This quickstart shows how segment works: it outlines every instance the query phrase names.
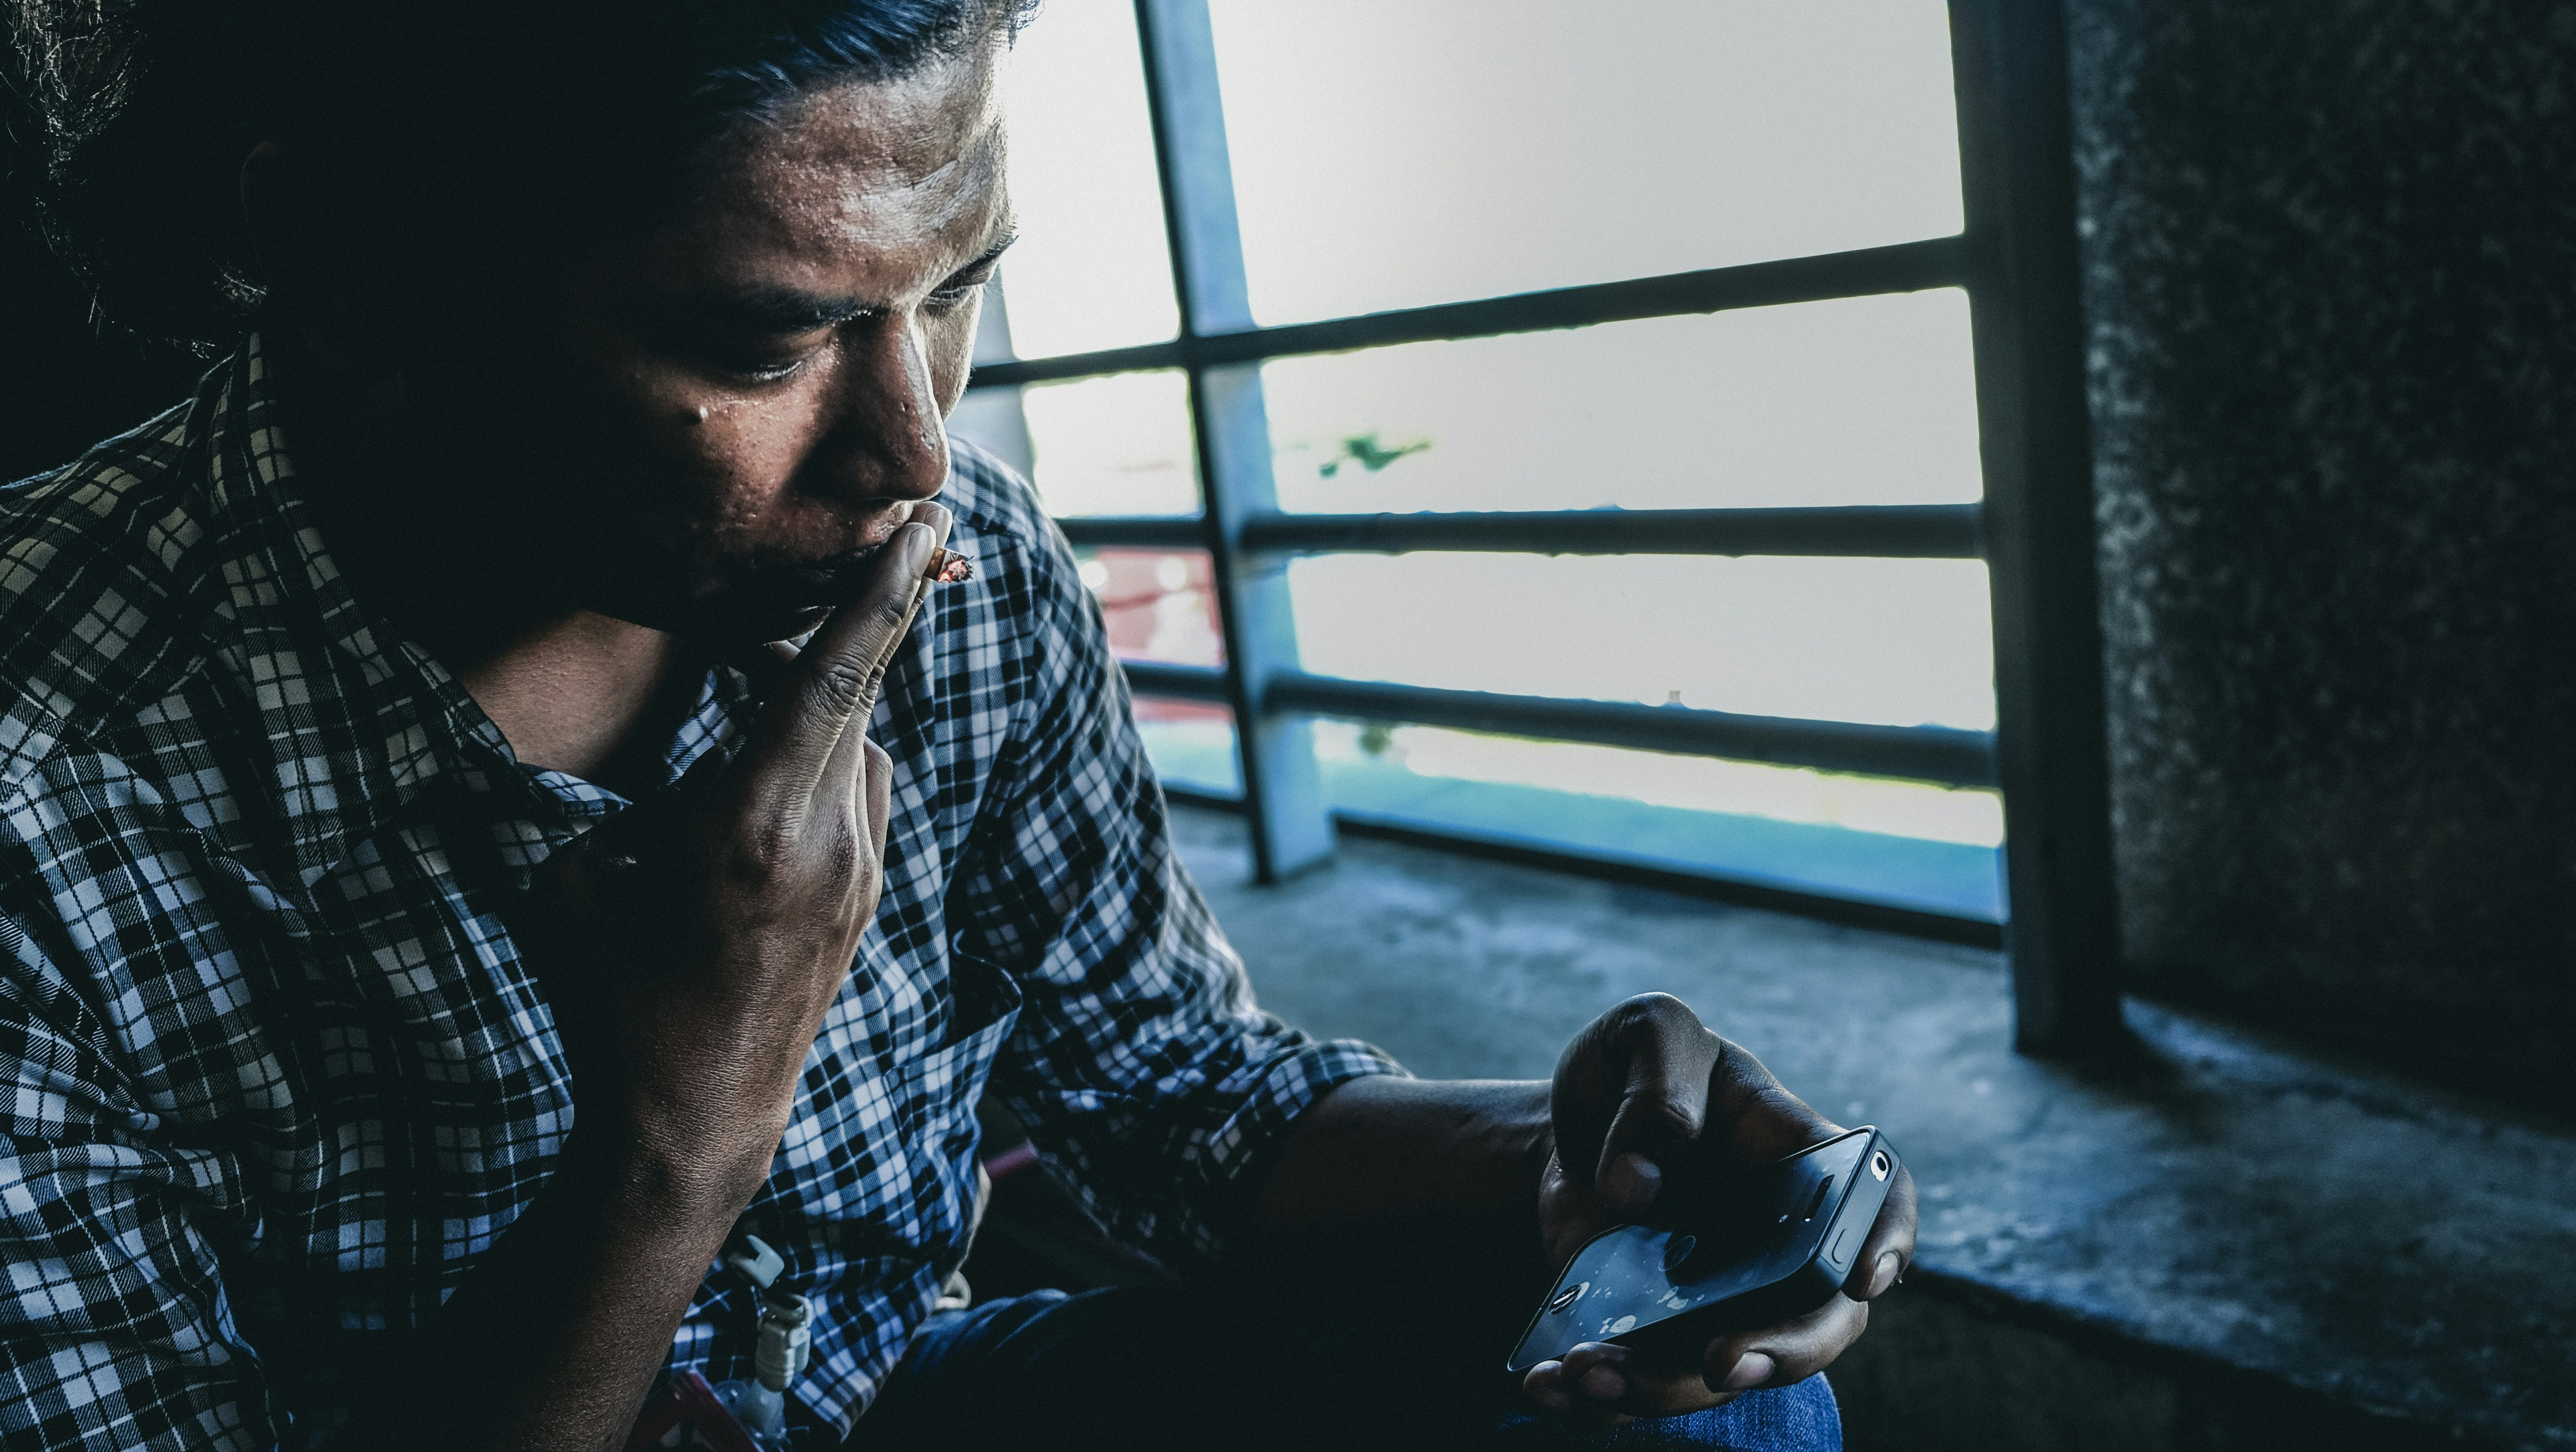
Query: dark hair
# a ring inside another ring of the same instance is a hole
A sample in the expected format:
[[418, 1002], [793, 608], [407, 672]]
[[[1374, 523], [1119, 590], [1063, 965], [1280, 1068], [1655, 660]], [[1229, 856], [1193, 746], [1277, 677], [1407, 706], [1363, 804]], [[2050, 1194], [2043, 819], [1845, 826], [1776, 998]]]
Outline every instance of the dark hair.
[[841, 81], [897, 79], [1022, 25], [1037, 0], [8, 0], [14, 88], [34, 120], [44, 161], [35, 187], [47, 239], [93, 291], [93, 313], [144, 335], [228, 347], [264, 295], [238, 205], [240, 168], [252, 145], [275, 138], [320, 159], [348, 190], [334, 198], [356, 232], [407, 247], [416, 266], [454, 265], [460, 246], [507, 249], [604, 209], [649, 205], [685, 156], [735, 125], [764, 121], [795, 96]]

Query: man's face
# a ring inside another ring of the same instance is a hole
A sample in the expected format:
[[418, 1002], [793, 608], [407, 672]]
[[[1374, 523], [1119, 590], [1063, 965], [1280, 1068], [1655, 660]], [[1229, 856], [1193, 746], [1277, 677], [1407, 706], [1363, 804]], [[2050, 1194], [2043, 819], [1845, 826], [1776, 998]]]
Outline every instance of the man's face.
[[803, 97], [772, 123], [744, 123], [701, 158], [684, 205], [656, 229], [593, 253], [574, 274], [566, 310], [574, 388], [552, 450], [575, 477], [531, 484], [574, 489], [597, 608], [666, 629], [738, 639], [787, 637], [819, 621], [833, 564], [884, 542], [943, 483], [949, 463], [943, 421], [966, 382], [982, 287], [1009, 238], [994, 48], [891, 82], [842, 86]]

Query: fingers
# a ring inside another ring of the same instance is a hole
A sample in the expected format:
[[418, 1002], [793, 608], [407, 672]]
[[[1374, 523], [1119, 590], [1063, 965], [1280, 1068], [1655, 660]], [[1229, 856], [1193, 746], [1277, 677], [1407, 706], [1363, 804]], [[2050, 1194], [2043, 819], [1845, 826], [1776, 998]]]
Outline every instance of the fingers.
[[1664, 1176], [1651, 1157], [1658, 1148], [1697, 1139], [1704, 1125], [1711, 1073], [1718, 1061], [1721, 1042], [1679, 1000], [1666, 998], [1642, 1015], [1642, 1028], [1633, 1032], [1622, 1096], [1599, 1153], [1595, 1182], [1622, 1214], [1642, 1215], [1653, 1203]]
[[844, 733], [865, 728], [889, 665], [930, 585], [922, 576], [952, 523], [947, 511], [934, 504], [916, 505], [914, 521], [897, 530], [878, 556], [873, 571], [857, 599], [839, 609], [807, 643], [781, 688], [764, 707], [752, 758], [770, 791], [793, 798], [810, 796], [836, 765], [849, 775], [860, 770], [857, 755], [838, 755]]
[[617, 813], [551, 854], [534, 875], [533, 884], [552, 899], [552, 910], [580, 919], [616, 911], [617, 904], [631, 897], [656, 869], [667, 868], [680, 821], [668, 804], [650, 801]]
[[1884, 1294], [1911, 1264], [1916, 1246], [1918, 1203], [1915, 1183], [1909, 1171], [1900, 1165], [1887, 1197], [1861, 1250], [1843, 1294], [1860, 1301], [1870, 1301]]
[[1840, 1296], [1807, 1318], [1709, 1343], [1699, 1361], [1671, 1361], [1648, 1350], [1616, 1343], [1584, 1343], [1558, 1359], [1541, 1363], [1524, 1376], [1523, 1391], [1538, 1407], [1599, 1423], [1682, 1415], [1722, 1405], [1750, 1390], [1791, 1384], [1825, 1368], [1856, 1340], [1866, 1326], [1867, 1308]]
[[1733, 1335], [1711, 1342], [1702, 1360], [1700, 1381], [1712, 1395], [1787, 1385], [1824, 1370], [1864, 1333], [1869, 1317], [1869, 1306], [1839, 1293], [1815, 1312], [1775, 1327]]
[[861, 717], [846, 725], [815, 785], [811, 798], [818, 806], [828, 802], [833, 810], [844, 812], [852, 822], [864, 829], [866, 798], [866, 752], [871, 743], [868, 734], [869, 718]]
[[1543, 1362], [1524, 1376], [1523, 1391], [1540, 1407], [1598, 1422], [1683, 1415], [1721, 1405], [1751, 1390], [1792, 1384], [1827, 1368], [1867, 1327], [1868, 1307], [1839, 1294], [1818, 1311], [1776, 1327], [1733, 1335], [1709, 1343], [1698, 1365], [1668, 1366], [1625, 1345], [1589, 1342], [1571, 1349], [1561, 1360]]
[[792, 673], [800, 654], [798, 646], [790, 641], [773, 641], [733, 651], [725, 661], [745, 674], [753, 701], [765, 701], [771, 698]]
[[1614, 1153], [1605, 1148], [1605, 1160], [1596, 1173], [1595, 1180], [1599, 1195], [1611, 1215], [1631, 1221], [1644, 1218], [1652, 1208], [1663, 1186], [1664, 1176], [1660, 1167], [1644, 1152], [1635, 1150]]
[[1722, 1127], [1729, 1147], [1739, 1163], [1756, 1164], [1776, 1159], [1841, 1132], [1839, 1128], [1785, 1088], [1758, 1059], [1739, 1045], [1721, 1039], [1722, 1055], [1709, 1081], [1709, 1113]]
[[863, 738], [865, 785], [864, 793], [865, 813], [864, 826], [873, 859], [883, 860], [891, 814], [891, 788], [893, 765], [887, 752], [875, 742]]
[[1621, 1405], [1632, 1393], [1628, 1375], [1629, 1349], [1609, 1343], [1585, 1343], [1572, 1348], [1561, 1360], [1543, 1361], [1524, 1376], [1523, 1389], [1535, 1404], [1549, 1411], [1578, 1414], [1594, 1421], [1610, 1421], [1622, 1418]]
[[1585, 1242], [1618, 1222], [1617, 1212], [1611, 1211], [1598, 1194], [1576, 1181], [1565, 1169], [1560, 1156], [1552, 1151], [1540, 1177], [1539, 1207], [1547, 1255], [1551, 1264], [1563, 1266]]
[[1625, 1214], [1643, 1214], [1663, 1182], [1657, 1152], [1698, 1137], [1704, 1123], [1711, 1077], [1723, 1045], [1680, 1000], [1660, 993], [1630, 998], [1579, 1033], [1560, 1060], [1552, 1095], [1558, 1150], [1569, 1176], [1598, 1190]]
[[886, 664], [926, 587], [918, 578], [934, 547], [930, 530], [909, 524], [898, 530], [879, 556], [877, 568], [859, 598], [839, 609], [801, 651], [796, 668], [763, 708], [753, 759], [783, 793], [804, 797], [822, 780], [847, 728], [855, 720], [862, 724], [872, 711]]

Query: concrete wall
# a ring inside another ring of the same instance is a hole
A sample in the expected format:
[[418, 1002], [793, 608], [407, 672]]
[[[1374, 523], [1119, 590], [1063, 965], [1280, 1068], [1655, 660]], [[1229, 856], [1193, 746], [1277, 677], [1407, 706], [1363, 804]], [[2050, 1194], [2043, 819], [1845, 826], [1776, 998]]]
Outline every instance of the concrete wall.
[[2576, 6], [2539, 0], [2067, 0], [2100, 514], [2120, 884], [2133, 980], [2145, 992], [2212, 1003], [2299, 1031], [2419, 1056], [2425, 1067], [2576, 1097], [2576, 691], [2576, 73]]
[[1873, 1304], [1867, 1333], [1827, 1373], [1842, 1406], [1847, 1452], [2486, 1452], [2501, 1452], [2517, 1443], [2472, 1431], [2437, 1427], [2376, 1413], [2211, 1358], [2125, 1340], [2072, 1317], [1932, 1275], [1916, 1274], [1902, 1290]]

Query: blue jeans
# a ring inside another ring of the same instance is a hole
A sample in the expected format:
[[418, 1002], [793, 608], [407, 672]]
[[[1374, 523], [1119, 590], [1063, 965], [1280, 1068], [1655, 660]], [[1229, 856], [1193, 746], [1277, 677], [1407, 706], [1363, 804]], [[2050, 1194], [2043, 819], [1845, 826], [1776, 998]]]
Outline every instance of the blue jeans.
[[1363, 1329], [1345, 1348], [1301, 1306], [1283, 1304], [1274, 1286], [1257, 1306], [1170, 1291], [1096, 1290], [1074, 1295], [1044, 1291], [935, 1315], [917, 1334], [875, 1408], [861, 1420], [848, 1445], [852, 1449], [1168, 1449], [1458, 1449], [1462, 1452], [1550, 1452], [1554, 1449], [1735, 1449], [1739, 1452], [1838, 1452], [1842, 1442], [1837, 1403], [1821, 1375], [1689, 1416], [1601, 1428], [1531, 1412], [1499, 1372], [1499, 1355], [1449, 1359]]

